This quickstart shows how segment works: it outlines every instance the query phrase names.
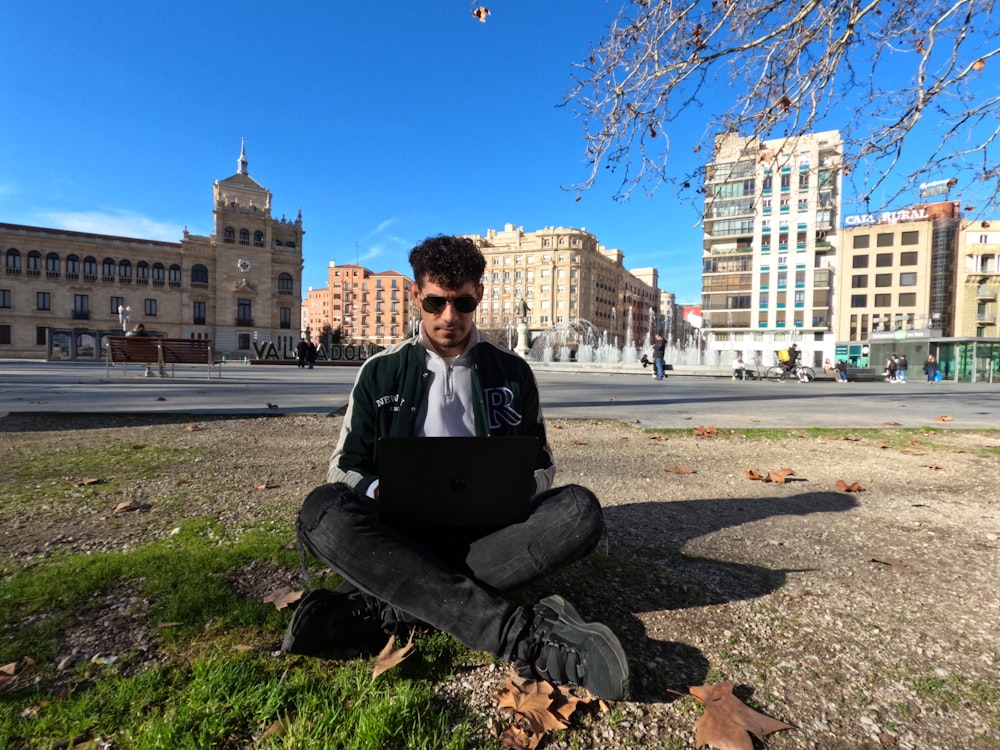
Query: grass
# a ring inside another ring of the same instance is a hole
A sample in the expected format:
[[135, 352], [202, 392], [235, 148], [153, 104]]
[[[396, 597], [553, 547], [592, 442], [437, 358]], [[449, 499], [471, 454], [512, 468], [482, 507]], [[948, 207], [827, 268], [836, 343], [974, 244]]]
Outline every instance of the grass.
[[[428, 680], [442, 680], [473, 658], [458, 642], [438, 632], [421, 636], [415, 656], [373, 681], [368, 657], [331, 662], [300, 658], [276, 659], [272, 656], [289, 615], [259, 601], [244, 598], [226, 582], [230, 572], [252, 561], [270, 561], [293, 570], [298, 564], [297, 554], [283, 548], [288, 533], [256, 531], [226, 540], [219, 525], [206, 519], [188, 522], [176, 536], [131, 551], [61, 557], [6, 576], [0, 585], [0, 665], [30, 657], [37, 663], [23, 675], [23, 685], [8, 687], [0, 696], [0, 748], [47, 747], [59, 742], [101, 738], [129, 748], [269, 747], [294, 748], [466, 748], [472, 726], [462, 705], [445, 704]], [[129, 655], [108, 666], [87, 664], [73, 672], [57, 674], [54, 667], [59, 639], [69, 623], [125, 587], [134, 587], [151, 603], [148, 624], [172, 623], [160, 631], [167, 663], [132, 674]]]

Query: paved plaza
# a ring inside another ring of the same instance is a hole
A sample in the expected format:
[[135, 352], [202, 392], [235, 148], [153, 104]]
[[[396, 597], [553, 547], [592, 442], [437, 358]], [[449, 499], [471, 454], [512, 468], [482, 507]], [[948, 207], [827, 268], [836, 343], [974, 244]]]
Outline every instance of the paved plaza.
[[[686, 428], [704, 424], [724, 428], [782, 427], [835, 427], [930, 426], [973, 429], [1000, 428], [1000, 384], [928, 383], [916, 378], [905, 384], [866, 382], [840, 384], [831, 381], [771, 383], [692, 375], [676, 375], [658, 383], [642, 368], [609, 371], [598, 368], [553, 371], [540, 364], [536, 370], [544, 412], [549, 420], [583, 418], [623, 420], [652, 428]], [[108, 377], [104, 363], [0, 360], [0, 420], [5, 413], [148, 413], [205, 415], [214, 414], [333, 414], [344, 407], [357, 370], [353, 367], [320, 367], [310, 370], [284, 365], [251, 365], [231, 362], [223, 367], [222, 377], [207, 378], [206, 367], [178, 366], [175, 378], [142, 378], [142, 368], [132, 365], [124, 375], [120, 367], [112, 368]]]

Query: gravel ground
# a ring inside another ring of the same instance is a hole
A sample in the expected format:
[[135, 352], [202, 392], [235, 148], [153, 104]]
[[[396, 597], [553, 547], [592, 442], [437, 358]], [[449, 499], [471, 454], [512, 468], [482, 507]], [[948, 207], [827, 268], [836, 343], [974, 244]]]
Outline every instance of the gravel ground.
[[[1000, 434], [934, 430], [902, 439], [888, 427], [881, 435], [753, 437], [723, 431], [715, 438], [687, 434], [653, 435], [634, 425], [594, 421], [549, 422], [561, 483], [576, 482], [594, 489], [606, 507], [607, 536], [597, 554], [545, 584], [565, 592], [585, 615], [608, 622], [621, 636], [634, 673], [634, 696], [547, 740], [547, 748], [694, 747], [693, 706], [673, 693], [708, 681], [731, 680], [741, 698], [797, 728], [769, 736], [768, 748], [1000, 748], [1000, 605], [995, 588], [1000, 566], [1000, 508], [996, 489]], [[63, 501], [12, 508], [0, 502], [0, 565], [28, 566], [58, 550], [94, 551], [126, 548], [168, 535], [185, 518], [212, 515], [232, 531], [267, 521], [291, 531], [295, 509], [312, 486], [321, 480], [340, 426], [338, 417], [283, 417], [197, 421], [165, 418], [0, 415], [0, 453], [8, 461], [97, 445], [174, 448], [179, 458], [118, 495], [84, 492], [57, 476], [38, 480], [67, 484]], [[139, 649], [157, 659], [156, 637], [142, 620], [143, 602], [135, 591], [110, 592], [107, 605], [84, 617], [67, 633], [61, 661]], [[505, 668], [485, 662], [462, 673], [440, 689], [452, 699], [467, 701], [482, 717], [483, 737], [496, 735], [499, 718], [494, 697], [507, 678]], [[235, 574], [232, 585], [250, 596], [261, 596], [282, 585], [299, 585], [298, 573], [261, 564]], [[785, 468], [795, 471], [784, 484], [747, 479], [747, 468], [763, 474]], [[123, 500], [144, 507], [141, 512], [113, 513]], [[863, 492], [838, 491], [837, 480], [859, 484]]]

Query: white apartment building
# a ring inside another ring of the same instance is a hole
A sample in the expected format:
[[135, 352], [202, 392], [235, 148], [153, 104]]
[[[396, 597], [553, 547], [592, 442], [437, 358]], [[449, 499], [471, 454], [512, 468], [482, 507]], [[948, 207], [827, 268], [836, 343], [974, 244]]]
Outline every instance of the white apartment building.
[[724, 364], [739, 352], [747, 362], [759, 359], [765, 366], [772, 363], [776, 351], [797, 342], [807, 364], [818, 366], [834, 354], [834, 273], [836, 266], [840, 206], [842, 142], [838, 131], [826, 131], [794, 138], [766, 140], [729, 133], [716, 137], [712, 162], [706, 168], [702, 282], [703, 342], [707, 364]]

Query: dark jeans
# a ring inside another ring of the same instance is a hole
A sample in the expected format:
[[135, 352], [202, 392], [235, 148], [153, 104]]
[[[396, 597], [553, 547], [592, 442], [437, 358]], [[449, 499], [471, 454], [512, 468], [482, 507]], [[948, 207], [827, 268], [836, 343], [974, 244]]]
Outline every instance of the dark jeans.
[[654, 359], [655, 375], [657, 379], [663, 379], [664, 374], [665, 370], [665, 362], [663, 357], [655, 357]]
[[575, 484], [552, 489], [535, 497], [530, 515], [525, 521], [480, 535], [447, 529], [421, 530], [409, 535], [381, 523], [375, 502], [354, 492], [347, 484], [322, 484], [308, 495], [298, 515], [299, 542], [348, 582], [398, 611], [403, 619], [422, 622], [450, 634], [469, 647], [509, 659], [530, 618], [527, 612], [504, 599], [500, 593], [537, 579], [592, 552], [605, 529], [599, 503], [592, 492]]

